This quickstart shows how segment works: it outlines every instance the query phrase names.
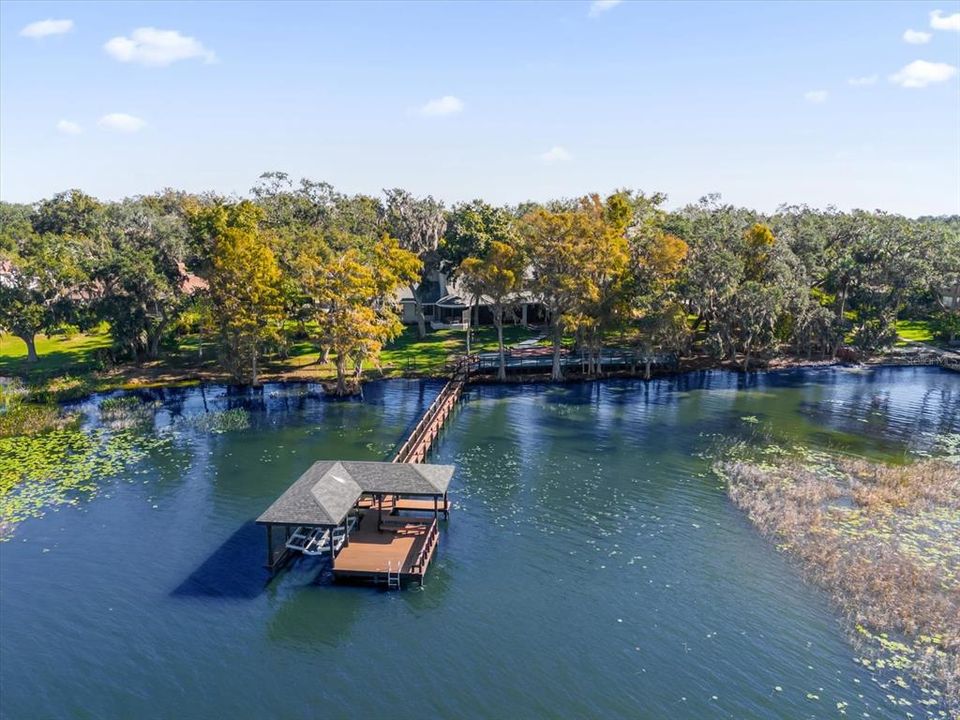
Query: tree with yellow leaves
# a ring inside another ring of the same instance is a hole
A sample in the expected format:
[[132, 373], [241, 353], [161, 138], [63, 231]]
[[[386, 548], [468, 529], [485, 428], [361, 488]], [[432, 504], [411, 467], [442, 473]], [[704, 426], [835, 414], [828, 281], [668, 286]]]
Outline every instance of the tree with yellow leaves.
[[692, 333], [686, 318], [686, 312], [678, 301], [676, 287], [688, 253], [688, 247], [685, 240], [654, 227], [650, 232], [639, 234], [631, 238], [631, 274], [633, 285], [633, 300], [636, 313], [639, 317], [639, 344], [645, 355], [645, 378], [649, 379], [651, 368], [651, 355], [658, 350], [678, 352], [687, 345]]
[[588, 353], [588, 373], [598, 369], [603, 330], [623, 316], [625, 283], [629, 256], [624, 230], [628, 216], [618, 195], [605, 203], [596, 196], [582, 198], [574, 208], [553, 211], [539, 208], [526, 215], [520, 222], [520, 232], [531, 272], [529, 286], [543, 304], [548, 314], [553, 347], [552, 380], [562, 379], [561, 348], [564, 333], [578, 331]]
[[335, 394], [342, 396], [349, 392], [348, 379], [349, 364], [353, 364], [355, 379], [359, 378], [364, 361], [372, 360], [378, 363], [383, 344], [402, 333], [402, 325], [390, 298], [397, 288], [416, 281], [422, 269], [419, 259], [412, 253], [401, 248], [393, 238], [383, 237], [375, 246], [371, 257], [366, 257], [356, 248], [350, 248], [329, 258], [319, 259], [305, 276], [307, 291], [313, 299], [318, 330], [316, 339], [326, 352], [334, 354], [337, 379]]
[[511, 298], [522, 288], [525, 266], [525, 260], [517, 248], [499, 241], [491, 241], [483, 258], [468, 257], [460, 264], [460, 272], [465, 284], [476, 297], [485, 297], [489, 302], [498, 336], [498, 350], [499, 356], [498, 379], [506, 380], [505, 355], [503, 337], [503, 328], [504, 314], [509, 308]]
[[247, 380], [246, 367], [250, 368], [249, 381], [255, 385], [258, 381], [258, 360], [267, 341], [276, 339], [279, 319], [284, 315], [280, 289], [281, 273], [271, 249], [259, 231], [250, 226], [222, 224], [213, 231], [213, 247], [209, 288], [214, 321], [219, 331], [224, 359], [236, 379]]
[[575, 211], [537, 208], [523, 217], [518, 225], [525, 253], [529, 260], [531, 276], [529, 283], [530, 288], [544, 306], [548, 319], [553, 350], [551, 377], [555, 380], [562, 380], [561, 354], [563, 334], [576, 324], [576, 310], [586, 291], [581, 271], [580, 253], [583, 245], [582, 218]]
[[580, 202], [578, 226], [582, 235], [579, 241], [580, 272], [583, 280], [583, 293], [578, 304], [575, 325], [586, 353], [586, 370], [588, 375], [600, 375], [603, 335], [606, 330], [623, 322], [629, 317], [629, 250], [625, 233], [632, 217], [632, 213], [624, 193], [617, 193], [603, 201], [596, 195], [585, 197]]

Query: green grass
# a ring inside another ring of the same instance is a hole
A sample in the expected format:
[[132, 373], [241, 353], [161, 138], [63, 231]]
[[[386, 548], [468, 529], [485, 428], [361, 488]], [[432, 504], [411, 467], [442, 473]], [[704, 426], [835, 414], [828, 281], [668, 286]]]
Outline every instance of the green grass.
[[[464, 353], [466, 349], [466, 334], [464, 330], [447, 329], [430, 331], [424, 339], [418, 338], [416, 326], [407, 326], [401, 335], [385, 347], [381, 354], [380, 365], [384, 375], [390, 377], [405, 375], [436, 375], [445, 373], [447, 364], [452, 357]], [[297, 341], [288, 349], [289, 355], [286, 359], [275, 359], [269, 363], [269, 369], [279, 371], [310, 367], [320, 363], [317, 347], [308, 341]], [[496, 331], [493, 327], [483, 326], [472, 331], [471, 352], [495, 351], [498, 347]], [[539, 333], [520, 326], [505, 326], [504, 331], [504, 343], [509, 346], [530, 338], [538, 337]], [[333, 377], [333, 366], [317, 366], [316, 370], [327, 370], [320, 375]], [[375, 366], [371, 363], [365, 363], [365, 370], [374, 372]]]
[[904, 346], [911, 342], [920, 342], [929, 343], [934, 341], [934, 335], [931, 322], [924, 320], [900, 320], [896, 322], [896, 327], [899, 338], [896, 346]]
[[0, 374], [24, 376], [47, 376], [90, 371], [95, 364], [95, 355], [97, 351], [109, 347], [111, 342], [107, 325], [103, 324], [91, 333], [79, 333], [71, 337], [37, 335], [36, 346], [39, 361], [32, 364], [27, 362], [27, 349], [25, 343], [18, 338], [7, 334], [0, 336]]
[[[43, 384], [47, 378], [70, 376], [74, 384], [82, 380], [93, 390], [111, 389], [116, 384], [92, 378], [90, 374], [97, 366], [95, 354], [99, 350], [110, 347], [109, 328], [104, 324], [92, 332], [78, 334], [70, 338], [37, 336], [38, 363], [27, 363], [25, 344], [17, 338], [7, 335], [0, 337], [0, 375], [12, 375], [26, 378], [29, 382]], [[407, 326], [399, 337], [385, 347], [381, 356], [381, 369], [386, 376], [443, 374], [451, 357], [466, 350], [466, 334], [464, 330], [447, 329], [428, 332], [426, 338], [418, 339], [416, 326]], [[167, 386], [176, 380], [168, 376], [202, 370], [219, 371], [215, 345], [209, 341], [204, 343], [203, 359], [199, 357], [200, 337], [193, 335], [180, 337], [177, 347], [163, 349], [160, 360], [146, 364], [151, 369], [167, 375], [159, 383]], [[318, 350], [310, 340], [291, 341], [286, 358], [268, 357], [263, 364], [264, 371], [275, 373], [304, 373], [312, 378], [325, 379], [334, 377], [333, 364], [321, 365]], [[471, 351], [476, 352], [497, 350], [496, 328], [485, 326], [473, 330]], [[504, 327], [504, 341], [508, 346], [536, 336], [537, 332], [513, 325]], [[367, 363], [364, 370], [375, 372], [375, 365]]]

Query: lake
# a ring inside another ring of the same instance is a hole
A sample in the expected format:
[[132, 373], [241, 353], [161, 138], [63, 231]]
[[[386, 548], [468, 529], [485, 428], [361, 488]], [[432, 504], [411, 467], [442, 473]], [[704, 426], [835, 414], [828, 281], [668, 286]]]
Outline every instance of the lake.
[[[931, 450], [938, 436], [960, 433], [960, 375], [933, 368], [827, 369], [752, 374], [694, 373], [645, 382], [616, 380], [566, 385], [471, 385], [430, 460], [458, 465], [450, 490], [455, 506], [423, 588], [394, 592], [332, 584], [322, 561], [304, 557], [272, 579], [266, 574], [263, 530], [251, 523], [315, 458], [386, 459], [442, 385], [434, 381], [394, 380], [367, 384], [362, 401], [331, 402], [304, 386], [267, 385], [259, 396], [215, 386], [144, 393], [162, 403], [145, 434], [164, 438], [140, 459], [99, 480], [98, 493], [18, 524], [0, 548], [0, 709], [4, 718], [424, 718], [834, 718], [843, 702], [848, 717], [924, 717], [916, 698], [896, 692], [912, 706], [896, 705], [856, 657], [826, 596], [802, 581], [790, 560], [761, 538], [729, 500], [710, 466], [732, 443], [796, 445], [890, 460]], [[250, 428], [217, 433], [188, 420], [210, 410], [249, 409]], [[96, 398], [79, 405], [92, 430], [99, 418]]]

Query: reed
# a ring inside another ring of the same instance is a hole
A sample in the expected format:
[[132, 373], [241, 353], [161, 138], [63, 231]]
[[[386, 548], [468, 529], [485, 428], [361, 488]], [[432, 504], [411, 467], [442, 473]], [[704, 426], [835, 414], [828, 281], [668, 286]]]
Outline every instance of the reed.
[[829, 591], [867, 655], [861, 662], [883, 675], [899, 671], [909, 674], [931, 704], [945, 705], [948, 712], [960, 712], [960, 467], [932, 459], [904, 466], [889, 466], [860, 460], [840, 459], [816, 465], [788, 459], [771, 465], [740, 461], [725, 463], [717, 468], [727, 478], [729, 495], [758, 529], [797, 559], [807, 576]]

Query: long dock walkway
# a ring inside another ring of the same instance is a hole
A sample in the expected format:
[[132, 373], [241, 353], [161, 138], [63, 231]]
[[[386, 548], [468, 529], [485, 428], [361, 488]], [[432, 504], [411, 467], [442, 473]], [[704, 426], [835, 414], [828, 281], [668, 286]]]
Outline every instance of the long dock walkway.
[[[449, 518], [449, 501], [445, 492], [428, 497], [407, 493], [372, 493], [356, 502], [357, 523], [348, 540], [332, 559], [332, 570], [336, 578], [371, 580], [385, 583], [390, 588], [399, 589], [403, 581], [414, 581], [422, 585], [428, 567], [435, 553], [439, 537], [439, 517]], [[391, 463], [424, 464], [432, 446], [455, 407], [469, 378], [468, 363], [462, 360], [457, 363], [451, 377], [406, 438]]]
[[423, 463], [441, 429], [462, 395], [463, 390], [469, 379], [469, 365], [462, 360], [457, 363], [453, 375], [434, 400], [399, 449], [393, 460], [396, 463]]

